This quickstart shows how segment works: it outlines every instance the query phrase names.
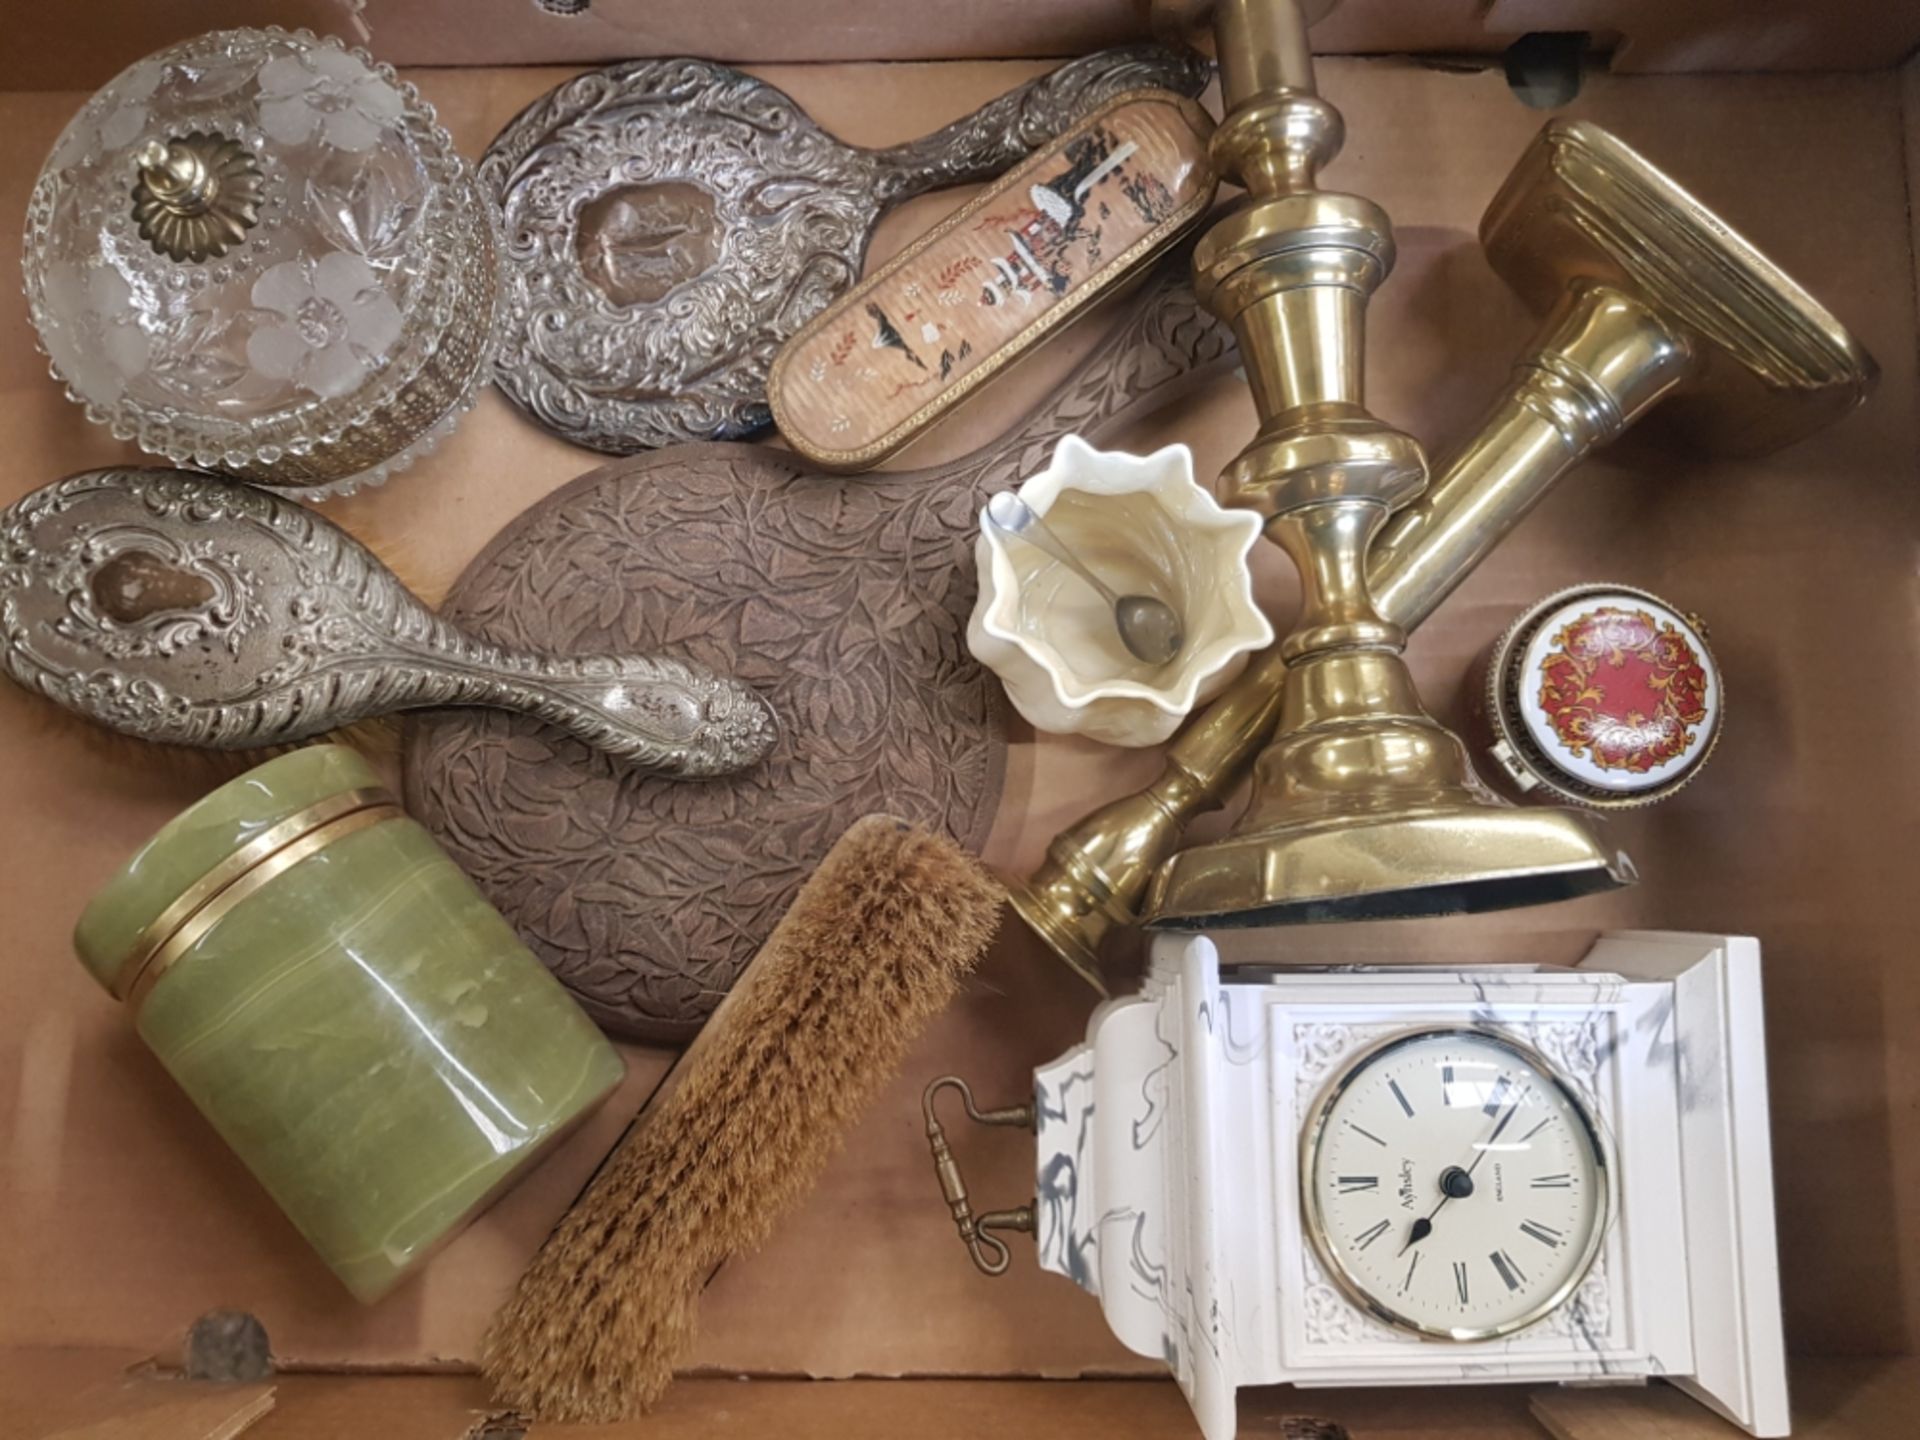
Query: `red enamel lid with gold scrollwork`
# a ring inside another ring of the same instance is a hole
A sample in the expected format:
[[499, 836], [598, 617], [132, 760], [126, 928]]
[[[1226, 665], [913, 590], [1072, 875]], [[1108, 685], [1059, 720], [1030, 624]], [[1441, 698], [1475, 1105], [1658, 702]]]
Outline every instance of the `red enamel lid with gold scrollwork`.
[[1724, 707], [1721, 677], [1700, 622], [1649, 593], [1626, 586], [1593, 584], [1559, 592], [1540, 601], [1522, 615], [1496, 644], [1487, 673], [1486, 713], [1493, 733], [1493, 759], [1524, 792], [1539, 789], [1569, 802], [1596, 808], [1632, 808], [1661, 800], [1692, 780], [1718, 741]]

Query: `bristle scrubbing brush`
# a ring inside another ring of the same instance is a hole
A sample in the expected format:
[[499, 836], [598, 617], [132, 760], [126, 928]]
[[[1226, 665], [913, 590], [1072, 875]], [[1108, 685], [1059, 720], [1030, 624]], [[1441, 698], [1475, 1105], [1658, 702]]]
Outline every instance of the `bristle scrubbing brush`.
[[857, 822], [833, 847], [757, 956], [534, 1260], [486, 1335], [481, 1362], [500, 1402], [544, 1421], [609, 1422], [632, 1418], [658, 1401], [694, 1340], [699, 1292], [720, 1263], [763, 1242], [777, 1217], [811, 1189], [854, 1119], [891, 1076], [930, 1018], [949, 1003], [986, 950], [997, 924], [1005, 892], [951, 840], [882, 815]]

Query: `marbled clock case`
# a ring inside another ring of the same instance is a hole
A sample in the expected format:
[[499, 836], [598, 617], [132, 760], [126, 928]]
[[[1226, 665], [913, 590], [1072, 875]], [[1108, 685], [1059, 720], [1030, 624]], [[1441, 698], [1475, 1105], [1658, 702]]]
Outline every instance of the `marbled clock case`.
[[[1084, 1044], [1036, 1072], [1039, 1263], [1097, 1295], [1117, 1336], [1136, 1352], [1164, 1359], [1188, 1396], [1208, 1440], [1233, 1436], [1238, 1386], [1286, 1382], [1302, 1385], [1578, 1381], [1665, 1375], [1755, 1435], [1786, 1435], [1787, 1423], [1756, 942], [1747, 938], [1639, 933], [1606, 936], [1576, 969], [1241, 971], [1222, 984], [1213, 945], [1203, 937], [1160, 937], [1142, 993], [1100, 1007]], [[1469, 1345], [1427, 1341], [1389, 1329], [1353, 1306], [1325, 1275], [1301, 1227], [1297, 1141], [1315, 1098], [1347, 1061], [1388, 1035], [1437, 1024], [1481, 1024], [1505, 1031], [1546, 1054], [1585, 1101], [1608, 1138], [1615, 1173], [1614, 1218], [1601, 1254], [1573, 1300], [1539, 1325], [1500, 1340]]]

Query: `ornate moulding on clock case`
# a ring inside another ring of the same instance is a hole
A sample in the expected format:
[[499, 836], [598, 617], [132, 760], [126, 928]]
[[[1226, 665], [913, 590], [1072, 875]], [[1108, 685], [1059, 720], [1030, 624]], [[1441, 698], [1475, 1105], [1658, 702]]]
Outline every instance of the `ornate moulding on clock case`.
[[1787, 1434], [1757, 943], [1741, 937], [1634, 932], [1605, 936], [1575, 969], [1221, 971], [1208, 938], [1159, 936], [1142, 993], [1096, 1010], [1085, 1043], [1035, 1072], [1036, 1200], [1030, 1217], [1040, 1264], [1093, 1293], [1128, 1348], [1168, 1362], [1210, 1440], [1232, 1436], [1239, 1386], [1589, 1381], [1664, 1376], [1759, 1437]]

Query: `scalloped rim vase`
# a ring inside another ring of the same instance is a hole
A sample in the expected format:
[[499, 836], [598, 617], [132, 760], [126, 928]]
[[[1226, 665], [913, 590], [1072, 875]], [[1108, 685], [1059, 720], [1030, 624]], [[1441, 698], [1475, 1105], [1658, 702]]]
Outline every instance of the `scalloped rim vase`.
[[[1014, 708], [1039, 731], [1084, 735], [1120, 747], [1146, 747], [1166, 741], [1193, 710], [1219, 693], [1244, 666], [1250, 653], [1271, 643], [1275, 632], [1254, 601], [1249, 555], [1262, 533], [1258, 515], [1225, 509], [1195, 479], [1191, 451], [1178, 443], [1145, 456], [1097, 450], [1075, 435], [1060, 440], [1049, 467], [1018, 486], [1017, 495], [1043, 519], [1069, 493], [1110, 513], [1110, 521], [1082, 502], [1073, 506], [1077, 529], [1062, 537], [1071, 544], [1090, 539], [1109, 555], [1131, 549], [1146, 568], [1165, 574], [1176, 593], [1163, 596], [1180, 611], [1187, 639], [1179, 656], [1150, 676], [1088, 673], [1103, 658], [1088, 649], [1084, 627], [1075, 633], [1071, 617], [1023, 605], [1022, 587], [1064, 568], [1041, 556], [1039, 566], [1018, 564], [1010, 551], [1029, 547], [988, 524], [983, 506], [975, 554], [980, 589], [966, 635], [971, 654], [998, 675]], [[1165, 524], [1159, 537], [1140, 533], [1137, 496], [1149, 497]], [[1127, 587], [1104, 575], [1115, 590]]]

